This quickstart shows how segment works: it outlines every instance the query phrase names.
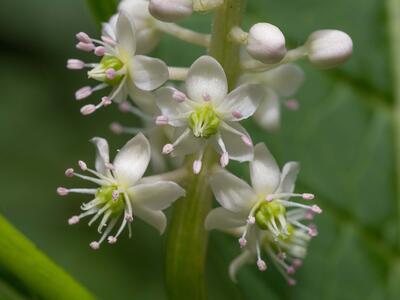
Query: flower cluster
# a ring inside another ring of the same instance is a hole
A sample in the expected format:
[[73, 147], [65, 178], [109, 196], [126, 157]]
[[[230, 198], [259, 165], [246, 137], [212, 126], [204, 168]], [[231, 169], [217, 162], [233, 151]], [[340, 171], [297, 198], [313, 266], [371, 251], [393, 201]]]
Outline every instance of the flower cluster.
[[[276, 130], [280, 128], [282, 104], [293, 111], [299, 108], [299, 102], [292, 98], [304, 81], [304, 72], [293, 62], [306, 57], [311, 64], [319, 68], [330, 68], [345, 62], [352, 53], [352, 42], [348, 34], [335, 30], [322, 30], [312, 33], [304, 44], [294, 49], [287, 49], [284, 35], [278, 27], [268, 23], [256, 23], [247, 32], [237, 26], [228, 29], [228, 40], [242, 50], [238, 61], [232, 62], [240, 70], [238, 78], [229, 78], [229, 82], [237, 82], [236, 86], [230, 90], [224, 68], [216, 59], [208, 55], [197, 58], [189, 68], [169, 66], [160, 59], [145, 56], [157, 46], [162, 34], [169, 34], [187, 42], [208, 48], [210, 44], [210, 35], [189, 30], [174, 23], [198, 11], [213, 11], [223, 4], [224, 0], [122, 0], [115, 15], [102, 26], [101, 39], [95, 39], [82, 32], [76, 34], [78, 50], [92, 52], [99, 57], [99, 63], [86, 63], [78, 59], [69, 59], [66, 66], [70, 69], [89, 69], [87, 76], [99, 82], [95, 87], [85, 86], [76, 92], [76, 101], [90, 96], [96, 91], [109, 88], [109, 92], [97, 105], [89, 104], [81, 108], [81, 114], [89, 115], [101, 107], [117, 102], [122, 112], [130, 113], [141, 121], [142, 127], [128, 127], [114, 121], [110, 127], [114, 133], [135, 135], [119, 151], [111, 164], [107, 140], [100, 138], [92, 138], [97, 150], [95, 169], [90, 169], [85, 162], [79, 161], [79, 168], [93, 176], [85, 175], [68, 168], [64, 174], [69, 177], [78, 177], [98, 185], [94, 188], [57, 188], [58, 195], [65, 196], [70, 193], [92, 194], [92, 199], [81, 206], [82, 212], [67, 220], [70, 225], [77, 224], [83, 217], [91, 216], [90, 225], [99, 220], [98, 231], [101, 235], [99, 239], [90, 243], [91, 248], [98, 249], [104, 240], [113, 245], [126, 227], [130, 230], [135, 217], [141, 219], [163, 233], [167, 222], [163, 210], [185, 195], [185, 190], [177, 184], [183, 177], [196, 176], [202, 172], [208, 172], [209, 184], [217, 201], [221, 206], [210, 211], [204, 223], [206, 230], [217, 229], [237, 236], [242, 253], [231, 264], [229, 272], [234, 282], [239, 268], [247, 262], [255, 261], [259, 270], [265, 271], [268, 263], [262, 258], [266, 254], [290, 285], [296, 284], [293, 275], [304, 259], [310, 239], [317, 235], [316, 225], [307, 223], [323, 211], [315, 204], [307, 204], [315, 198], [312, 193], [294, 193], [295, 183], [299, 170], [298, 162], [287, 162], [281, 171], [265, 144], [253, 146], [252, 137], [239, 122], [252, 117], [265, 130]], [[230, 160], [249, 163], [252, 186], [225, 169]], [[211, 148], [219, 154], [219, 165], [203, 167], [203, 154]], [[163, 172], [173, 165], [177, 170], [148, 177], [143, 176], [150, 162], [153, 172]], [[184, 81], [184, 85], [165, 84], [168, 80]], [[165, 161], [166, 154], [170, 154], [174, 161]], [[112, 233], [118, 222], [120, 227]]]

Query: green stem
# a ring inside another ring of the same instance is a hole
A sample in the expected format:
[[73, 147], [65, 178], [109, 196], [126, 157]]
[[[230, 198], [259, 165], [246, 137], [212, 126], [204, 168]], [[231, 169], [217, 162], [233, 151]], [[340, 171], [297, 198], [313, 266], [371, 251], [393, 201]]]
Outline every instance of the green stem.
[[0, 266], [12, 274], [25, 285], [35, 299], [62, 300], [81, 299], [79, 300], [96, 299], [89, 292], [46, 256], [31, 242], [20, 232], [9, 223], [4, 217], [0, 216]]
[[393, 73], [394, 101], [393, 115], [394, 127], [394, 139], [395, 147], [394, 152], [396, 160], [396, 175], [397, 180], [396, 184], [397, 190], [397, 202], [398, 224], [397, 228], [398, 238], [398, 245], [400, 248], [400, 0], [387, 0], [386, 3], [388, 18], [389, 31], [391, 43], [392, 69]]
[[[190, 175], [187, 181], [186, 190], [187, 194], [185, 198], [178, 201], [175, 205], [168, 236], [166, 262], [166, 284], [168, 297], [172, 300], [207, 300], [205, 271], [208, 237], [208, 233], [204, 227], [204, 220], [212, 205], [212, 194], [208, 182], [209, 175], [217, 160], [214, 150], [210, 147], [204, 155], [202, 171], [199, 175]], [[226, 73], [230, 91], [234, 88], [239, 72], [239, 46], [231, 42], [229, 38], [229, 33], [232, 27], [241, 25], [242, 16], [245, 6], [245, 0], [225, 0], [223, 5], [215, 13], [209, 53], [221, 63]], [[188, 171], [192, 174], [192, 167], [193, 159], [188, 159], [187, 164]]]

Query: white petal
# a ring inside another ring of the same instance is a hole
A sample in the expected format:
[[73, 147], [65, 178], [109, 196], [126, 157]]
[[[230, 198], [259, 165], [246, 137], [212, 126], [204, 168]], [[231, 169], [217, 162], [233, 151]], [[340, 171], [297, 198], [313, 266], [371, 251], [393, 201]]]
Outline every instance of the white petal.
[[295, 182], [297, 178], [297, 176], [300, 170], [300, 166], [298, 162], [287, 162], [282, 169], [281, 180], [277, 193], [289, 193], [293, 192], [295, 186]]
[[146, 91], [150, 91], [155, 89], [159, 87], [167, 81], [169, 77], [168, 68], [166, 64], [162, 60], [141, 55], [136, 55], [131, 61], [129, 68], [129, 72], [132, 79], [135, 85], [140, 89]]
[[[220, 133], [226, 147], [230, 159], [236, 160], [240, 162], [248, 161], [252, 160], [254, 156], [253, 151], [253, 147], [249, 146], [244, 143], [239, 135], [233, 133], [221, 128]], [[247, 132], [239, 123], [227, 122], [227, 124], [243, 134], [243, 135], [250, 136]], [[215, 146], [216, 150], [221, 153], [220, 149], [216, 144]]]
[[259, 106], [254, 115], [255, 120], [262, 128], [270, 131], [277, 130], [280, 126], [281, 111], [279, 99], [276, 93], [267, 87], [265, 90], [265, 98], [261, 101]]
[[107, 163], [109, 163], [109, 148], [108, 141], [103, 138], [95, 137], [91, 139], [91, 142], [95, 145], [96, 149], [96, 156], [95, 167], [98, 172], [102, 174], [107, 176], [111, 174], [109, 170], [106, 166]]
[[129, 141], [126, 144], [119, 152], [115, 158], [114, 163], [115, 173], [118, 183], [126, 187], [132, 186], [135, 183], [142, 177], [147, 168], [150, 158], [151, 152], [149, 143], [145, 136], [141, 132]]
[[118, 18], [118, 14], [114, 14], [109, 20], [107, 23], [102, 23], [102, 35], [107, 36], [114, 40], [115, 42], [116, 38], [116, 26]]
[[[253, 115], [257, 108], [264, 95], [264, 89], [260, 85], [256, 84], [245, 84], [240, 86], [234, 90], [222, 101], [218, 107], [218, 111], [224, 114], [225, 120], [232, 121], [237, 121], [245, 119]], [[234, 112], [240, 114], [240, 116], [234, 116]]]
[[199, 102], [203, 102], [205, 96], [209, 96], [212, 102], [216, 104], [220, 103], [227, 94], [228, 89], [226, 75], [221, 65], [213, 58], [209, 56], [202, 56], [193, 63], [189, 70], [186, 82], [186, 88], [190, 99]]
[[130, 19], [124, 12], [120, 12], [117, 19], [116, 28], [116, 35], [118, 46], [121, 50], [121, 54], [124, 56], [130, 57], [134, 55], [136, 50], [136, 31], [134, 23]]
[[176, 200], [181, 197], [185, 195], [185, 191], [177, 184], [173, 182], [169, 181], [161, 181], [159, 182], [146, 184], [146, 183], [136, 185], [130, 188], [129, 191], [130, 200], [135, 203], [135, 205], [146, 209], [155, 210], [163, 210], [167, 208]]
[[157, 211], [144, 208], [140, 206], [136, 206], [135, 204], [132, 205], [133, 209], [133, 214], [141, 219], [145, 222], [157, 229], [160, 233], [161, 234], [163, 234], [165, 230], [167, 223], [167, 219], [165, 215], [162, 211]]
[[157, 105], [156, 104], [156, 98], [153, 92], [144, 91], [137, 88], [131, 81], [127, 81], [127, 89], [130, 97], [135, 104], [145, 113], [150, 116], [155, 116], [160, 115], [160, 111]]
[[250, 173], [252, 185], [255, 190], [259, 194], [265, 195], [273, 193], [277, 188], [280, 182], [280, 171], [278, 166], [274, 158], [268, 149], [264, 144], [260, 143], [255, 146], [254, 151], [254, 160], [250, 162]]
[[173, 96], [175, 89], [169, 87], [159, 89], [156, 93], [156, 103], [164, 116], [166, 116], [170, 118], [169, 124], [173, 126], [183, 126], [187, 124], [187, 119], [181, 120], [173, 120], [173, 118], [182, 115], [186, 115], [193, 109], [184, 101], [179, 103]]
[[273, 89], [280, 95], [284, 97], [288, 97], [294, 95], [303, 83], [304, 81], [304, 73], [301, 68], [295, 65], [290, 64], [286, 64], [266, 72], [265, 75], [265, 79], [269, 87]]
[[215, 197], [222, 207], [232, 212], [243, 212], [245, 215], [249, 212], [253, 204], [257, 201], [257, 197], [253, 190], [246, 182], [230, 173], [224, 170], [220, 170], [213, 174], [210, 178], [209, 182]]
[[252, 259], [253, 255], [250, 251], [246, 250], [245, 250], [230, 263], [229, 270], [229, 274], [230, 278], [233, 282], [237, 282], [236, 275], [237, 271], [243, 266], [247, 263], [249, 263]]
[[242, 213], [235, 213], [228, 210], [222, 207], [218, 207], [210, 211], [206, 218], [205, 223], [205, 227], [207, 230], [218, 229], [222, 230], [227, 229], [243, 226], [246, 224], [247, 215]]

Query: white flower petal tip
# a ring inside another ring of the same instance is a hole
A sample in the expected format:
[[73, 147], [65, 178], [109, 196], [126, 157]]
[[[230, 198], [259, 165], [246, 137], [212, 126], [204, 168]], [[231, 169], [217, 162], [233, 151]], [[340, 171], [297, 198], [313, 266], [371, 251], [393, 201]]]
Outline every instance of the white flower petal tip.
[[69, 194], [69, 190], [66, 188], [62, 187], [58, 187], [57, 190], [57, 194], [60, 196], [65, 196]]
[[199, 174], [201, 170], [202, 166], [202, 161], [200, 160], [195, 160], [193, 163], [193, 173], [195, 174]]
[[266, 64], [272, 64], [277, 63], [282, 60], [285, 55], [287, 51], [285, 45], [285, 38], [283, 34], [279, 28], [271, 24], [267, 23], [257, 23], [251, 27], [249, 32], [247, 44], [246, 48], [249, 54], [254, 58]]
[[229, 163], [229, 156], [228, 152], [225, 152], [221, 155], [220, 160], [220, 164], [222, 168], [225, 168]]
[[308, 200], [313, 200], [315, 197], [315, 195], [310, 193], [303, 193], [302, 196], [303, 199]]
[[167, 116], [161, 115], [159, 116], [157, 116], [155, 121], [156, 125], [168, 125], [169, 120]]
[[148, 6], [149, 11], [153, 17], [162, 21], [167, 22], [175, 22], [183, 19], [191, 15], [193, 11], [193, 5], [192, 0], [150, 0], [149, 7]]
[[263, 272], [267, 270], [267, 266], [264, 260], [260, 259], [258, 259], [257, 262], [257, 266], [260, 271]]
[[163, 155], [164, 154], [169, 154], [174, 151], [174, 146], [171, 144], [165, 144], [162, 150]]
[[80, 220], [79, 216], [72, 216], [72, 217], [68, 219], [68, 223], [69, 225], [73, 225], [78, 224]]
[[322, 68], [331, 68], [339, 65], [345, 63], [349, 59], [352, 54], [353, 48], [353, 44], [352, 40], [349, 35], [344, 32], [337, 30], [320, 30], [312, 33], [309, 37], [306, 43], [306, 46], [308, 50], [308, 57], [311, 63], [317, 67]]
[[135, 86], [141, 90], [146, 91], [152, 91], [158, 88], [162, 85], [169, 79], [169, 75], [168, 68], [164, 61], [154, 58], [141, 55], [135, 55], [130, 64], [129, 68], [131, 77]]
[[65, 172], [65, 176], [69, 177], [73, 177], [74, 175], [74, 169], [72, 168], [68, 168]]
[[290, 110], [294, 111], [298, 111], [300, 107], [300, 105], [298, 101], [299, 100], [294, 99], [290, 99], [285, 102], [285, 106]]
[[247, 240], [246, 239], [242, 237], [242, 239], [241, 237], [238, 241], [240, 246], [240, 248], [244, 248], [247, 244]]
[[115, 244], [117, 242], [117, 238], [113, 236], [109, 236], [107, 239], [108, 243], [111, 244]]
[[96, 241], [94, 241], [89, 244], [90, 248], [94, 250], [98, 250], [100, 247], [100, 243]]

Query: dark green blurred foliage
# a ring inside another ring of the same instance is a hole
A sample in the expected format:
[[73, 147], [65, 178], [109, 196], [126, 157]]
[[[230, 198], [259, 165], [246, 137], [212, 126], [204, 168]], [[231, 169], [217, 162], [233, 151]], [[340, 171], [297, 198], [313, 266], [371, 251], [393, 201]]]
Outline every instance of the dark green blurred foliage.
[[[315, 193], [324, 213], [316, 218], [320, 234], [311, 244], [308, 258], [296, 276], [299, 285], [289, 288], [272, 266], [266, 273], [259, 273], [254, 265], [244, 268], [239, 274], [239, 285], [232, 284], [227, 275], [228, 262], [239, 253], [236, 241], [219, 233], [212, 233], [209, 254], [210, 299], [305, 299], [309, 300], [328, 299], [352, 300], [357, 299], [400, 299], [400, 253], [396, 245], [399, 221], [396, 211], [400, 196], [395, 194], [396, 179], [394, 168], [395, 153], [393, 149], [392, 100], [384, 1], [378, 0], [296, 0], [249, 0], [246, 25], [265, 20], [282, 28], [291, 47], [303, 43], [310, 32], [318, 29], [333, 28], [344, 30], [352, 36], [355, 47], [354, 56], [348, 64], [335, 70], [319, 71], [302, 62], [307, 80], [297, 96], [302, 106], [298, 112], [284, 110], [282, 131], [267, 134], [250, 121], [245, 123], [256, 142], [265, 141], [281, 164], [288, 160], [299, 160], [302, 167], [297, 190]], [[129, 136], [113, 136], [108, 129], [109, 122], [116, 120], [132, 125], [137, 121], [120, 113], [115, 106], [100, 111], [92, 116], [84, 117], [79, 114], [80, 103], [72, 99], [74, 91], [87, 83], [84, 73], [68, 71], [64, 68], [67, 57], [87, 58], [74, 49], [74, 34], [81, 30], [97, 36], [96, 27], [84, 0], [55, 0], [21, 1], [4, 0], [0, 12], [0, 81], [1, 91], [0, 108], [1, 190], [0, 211], [51, 257], [102, 299], [165, 299], [163, 284], [164, 237], [159, 238], [157, 232], [139, 221], [135, 221], [132, 240], [122, 239], [114, 246], [105, 245], [99, 252], [89, 250], [88, 243], [98, 237], [95, 228], [88, 228], [84, 222], [72, 228], [66, 224], [67, 217], [78, 211], [82, 197], [59, 198], [54, 191], [58, 185], [79, 186], [80, 182], [63, 177], [64, 170], [81, 159], [92, 162], [94, 150], [88, 141], [93, 135], [109, 138], [113, 152], [127, 140]], [[154, 53], [172, 65], [187, 66], [203, 51], [167, 36]], [[210, 16], [197, 16], [185, 24], [200, 31], [208, 32]], [[234, 165], [234, 170], [248, 177], [246, 165]], [[0, 283], [0, 296], [8, 293]], [[98, 102], [100, 93], [90, 98]]]

